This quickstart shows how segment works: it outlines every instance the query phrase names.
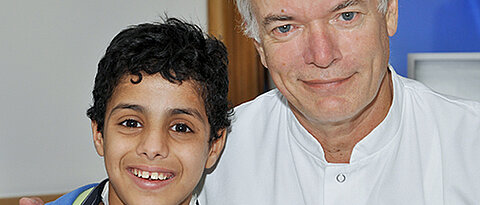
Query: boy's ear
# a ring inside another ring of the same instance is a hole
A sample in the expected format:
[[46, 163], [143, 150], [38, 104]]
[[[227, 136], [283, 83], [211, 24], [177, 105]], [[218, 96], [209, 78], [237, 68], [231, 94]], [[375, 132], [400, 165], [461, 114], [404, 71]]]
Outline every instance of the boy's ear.
[[220, 156], [225, 144], [227, 130], [225, 129], [223, 129], [219, 131], [218, 134], [220, 137], [211, 142], [209, 154], [205, 167], [207, 169], [209, 169], [213, 167]]
[[92, 131], [93, 137], [93, 141], [97, 152], [99, 156], [104, 156], [104, 140], [102, 132], [98, 131], [98, 124], [96, 121], [92, 121], [91, 124]]

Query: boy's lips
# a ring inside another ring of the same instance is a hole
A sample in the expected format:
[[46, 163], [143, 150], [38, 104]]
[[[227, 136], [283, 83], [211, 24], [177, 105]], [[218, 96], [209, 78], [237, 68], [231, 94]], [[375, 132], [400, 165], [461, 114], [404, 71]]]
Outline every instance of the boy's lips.
[[132, 173], [136, 176], [140, 178], [154, 180], [166, 180], [171, 178], [175, 175], [173, 173], [169, 172], [148, 171], [147, 171], [135, 168], [133, 168], [129, 171]]
[[129, 175], [138, 186], [143, 189], [152, 190], [158, 189], [168, 185], [168, 184], [174, 180], [175, 176], [174, 172], [169, 170], [164, 169], [150, 168], [129, 167], [127, 170], [129, 173]]

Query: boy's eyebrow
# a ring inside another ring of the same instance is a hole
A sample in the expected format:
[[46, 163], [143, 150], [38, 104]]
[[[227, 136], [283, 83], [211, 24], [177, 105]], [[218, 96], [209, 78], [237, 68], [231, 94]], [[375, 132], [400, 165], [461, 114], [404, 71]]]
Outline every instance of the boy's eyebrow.
[[110, 117], [116, 110], [123, 109], [130, 109], [141, 112], [141, 113], [145, 113], [145, 108], [142, 106], [134, 104], [120, 104], [116, 106], [115, 106], [110, 113]]
[[186, 114], [187, 115], [193, 116], [197, 118], [204, 123], [205, 123], [204, 119], [200, 113], [197, 109], [187, 108], [174, 108], [169, 111], [170, 115]]
[[362, 1], [364, 0], [347, 0], [345, 1], [344, 1], [339, 4], [332, 9], [331, 12], [336, 12], [343, 9], [348, 7], [351, 6], [357, 5], [364, 2]]
[[281, 15], [268, 15], [262, 20], [264, 21], [262, 23], [264, 27], [267, 26], [272, 23], [278, 21], [286, 21], [293, 20], [293, 17], [289, 16]]

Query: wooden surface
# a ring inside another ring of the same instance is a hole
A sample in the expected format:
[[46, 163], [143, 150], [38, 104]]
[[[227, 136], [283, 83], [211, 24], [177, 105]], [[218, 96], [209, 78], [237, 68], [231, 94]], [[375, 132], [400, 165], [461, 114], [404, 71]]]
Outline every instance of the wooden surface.
[[239, 13], [238, 13], [233, 0], [208, 0], [208, 16], [209, 32], [225, 43], [229, 53], [229, 77], [230, 81], [229, 90], [229, 99], [233, 105], [237, 105], [241, 103], [252, 99], [265, 91], [265, 70], [261, 64], [257, 53], [254, 47], [252, 40], [244, 36], [241, 29], [241, 18]]

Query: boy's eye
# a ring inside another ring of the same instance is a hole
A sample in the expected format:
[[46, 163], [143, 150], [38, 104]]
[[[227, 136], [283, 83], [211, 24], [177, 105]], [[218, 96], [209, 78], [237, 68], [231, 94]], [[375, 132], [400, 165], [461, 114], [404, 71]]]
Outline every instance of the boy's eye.
[[176, 132], [182, 132], [186, 133], [188, 132], [192, 132], [191, 128], [189, 127], [185, 124], [179, 123], [180, 124], [176, 124], [171, 127], [172, 130]]
[[357, 14], [357, 12], [345, 12], [341, 14], [341, 19], [344, 21], [350, 21], [354, 19], [354, 18]]
[[129, 119], [122, 121], [120, 124], [123, 126], [133, 128], [138, 128], [143, 126], [138, 122], [138, 121], [130, 119]]

